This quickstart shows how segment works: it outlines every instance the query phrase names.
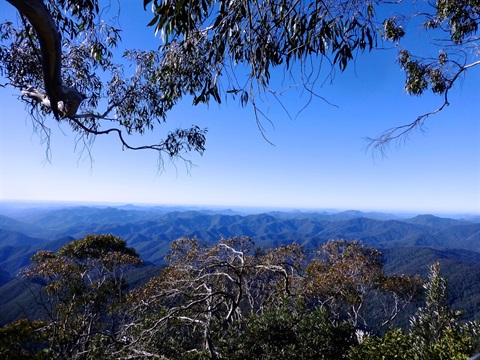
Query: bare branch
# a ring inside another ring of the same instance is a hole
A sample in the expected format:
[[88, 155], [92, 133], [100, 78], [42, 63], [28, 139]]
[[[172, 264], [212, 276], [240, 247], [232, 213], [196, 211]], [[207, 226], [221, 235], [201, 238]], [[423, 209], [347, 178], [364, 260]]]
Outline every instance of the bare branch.
[[424, 123], [427, 118], [440, 112], [449, 105], [449, 93], [458, 78], [470, 68], [480, 65], [480, 60], [462, 66], [457, 63], [459, 69], [449, 81], [448, 79], [448, 83], [443, 94], [443, 103], [436, 109], [419, 116], [411, 123], [391, 128], [382, 133], [378, 138], [367, 138], [368, 144], [367, 149], [379, 150], [382, 154], [385, 152], [387, 147], [393, 142], [404, 142], [413, 131], [418, 129], [422, 129]]

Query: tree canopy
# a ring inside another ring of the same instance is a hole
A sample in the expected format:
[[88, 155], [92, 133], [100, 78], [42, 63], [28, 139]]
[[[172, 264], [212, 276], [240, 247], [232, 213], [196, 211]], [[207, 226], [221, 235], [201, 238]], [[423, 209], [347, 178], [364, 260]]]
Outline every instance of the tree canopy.
[[[296, 243], [267, 248], [257, 247], [248, 237], [234, 237], [207, 244], [195, 238], [183, 238], [172, 242], [166, 265], [156, 276], [147, 275], [134, 287], [128, 285], [127, 280], [132, 280], [134, 267], [141, 266], [140, 256], [121, 239], [111, 235], [90, 235], [65, 245], [56, 252], [40, 251], [32, 256], [30, 265], [22, 273], [25, 278], [44, 285], [45, 296], [36, 296], [34, 302], [43, 309], [41, 319], [22, 319], [0, 328], [0, 355], [5, 359], [323, 359], [464, 359], [478, 351], [480, 325], [478, 321], [462, 322], [459, 313], [448, 306], [446, 280], [440, 276], [438, 264], [432, 266], [427, 283], [417, 277], [385, 274], [380, 252], [359, 242], [332, 240], [316, 249], [307, 249]], [[397, 313], [406, 316], [406, 305], [425, 297], [424, 301], [411, 318], [408, 328], [396, 328], [392, 321]], [[137, 275], [147, 269], [139, 267]]]
[[[163, 39], [158, 48], [149, 50], [127, 49], [120, 52], [120, 24], [108, 14], [108, 5], [96, 0], [21, 0], [8, 0], [19, 12], [18, 20], [9, 19], [0, 24], [0, 74], [5, 78], [4, 85], [16, 87], [32, 117], [48, 137], [50, 124], [47, 119], [53, 116], [57, 121], [68, 123], [74, 131], [85, 137], [116, 133], [122, 146], [129, 149], [152, 149], [174, 158], [193, 152], [204, 153], [207, 130], [196, 125], [165, 133], [159, 143], [134, 147], [128, 140], [129, 135], [150, 131], [166, 120], [168, 112], [183, 98], [191, 99], [194, 105], [213, 102], [220, 103], [226, 98], [238, 99], [243, 106], [252, 105], [260, 131], [263, 135], [263, 121], [270, 121], [258, 103], [266, 97], [277, 98], [281, 90], [272, 86], [272, 73], [275, 68], [283, 69], [292, 85], [303, 87], [312, 99], [321, 96], [317, 85], [334, 79], [337, 70], [342, 71], [363, 52], [393, 46], [398, 48], [398, 64], [405, 73], [405, 91], [414, 96], [430, 91], [442, 97], [439, 107], [405, 124], [388, 130], [381, 136], [372, 140], [372, 145], [382, 147], [421, 126], [426, 118], [440, 111], [449, 104], [449, 92], [468, 69], [480, 64], [477, 33], [480, 17], [480, 4], [473, 0], [439, 0], [435, 2], [419, 2], [414, 6], [400, 2], [361, 0], [354, 1], [338, 0], [319, 1], [293, 0], [233, 1], [229, 0], [175, 1], [143, 0], [143, 7], [152, 9], [153, 14], [148, 26]], [[419, 54], [401, 45], [410, 30], [418, 33], [418, 27], [422, 28], [422, 39], [428, 54]]]

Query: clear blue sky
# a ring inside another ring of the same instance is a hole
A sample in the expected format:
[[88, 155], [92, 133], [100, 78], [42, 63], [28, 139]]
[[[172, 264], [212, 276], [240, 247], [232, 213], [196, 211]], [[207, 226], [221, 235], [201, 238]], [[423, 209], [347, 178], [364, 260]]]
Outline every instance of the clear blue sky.
[[[305, 209], [321, 209], [328, 208], [391, 211], [480, 213], [480, 69], [472, 69], [451, 94], [451, 104], [446, 110], [426, 121], [425, 133], [417, 132], [400, 148], [392, 147], [387, 159], [366, 151], [366, 137], [376, 136], [388, 128], [410, 122], [419, 115], [434, 109], [441, 103], [441, 99], [429, 95], [418, 98], [409, 96], [403, 91], [404, 75], [395, 63], [396, 50], [365, 54], [343, 74], [339, 73], [333, 85], [324, 85], [319, 93], [338, 107], [333, 107], [316, 99], [297, 117], [290, 119], [280, 107], [272, 103], [269, 114], [274, 123], [274, 129], [265, 122], [266, 135], [275, 147], [265, 141], [257, 128], [251, 107], [242, 108], [232, 100], [225, 104], [193, 107], [186, 101], [169, 114], [169, 126], [189, 126], [197, 123], [208, 127], [207, 150], [203, 157], [195, 156], [191, 158], [197, 166], [187, 171], [182, 163], [171, 164], [166, 160], [164, 173], [158, 173], [156, 153], [124, 151], [114, 136], [97, 138], [92, 149], [93, 162], [75, 150], [75, 137], [66, 126], [58, 126], [52, 119], [51, 162], [45, 162], [45, 147], [33, 130], [27, 114], [12, 88], [0, 89], [0, 199], [7, 200], [79, 201], [127, 203], [275, 207]], [[141, 2], [121, 2], [124, 7], [121, 18], [125, 46], [135, 44], [144, 48], [157, 46], [159, 39], [153, 37], [153, 30], [144, 27], [151, 15], [142, 11]], [[283, 96], [284, 103], [294, 116], [307, 99], [294, 89]], [[166, 131], [159, 125], [154, 133], [133, 140], [138, 143], [152, 143]], [[1, 18], [14, 16], [12, 7], [1, 1]]]

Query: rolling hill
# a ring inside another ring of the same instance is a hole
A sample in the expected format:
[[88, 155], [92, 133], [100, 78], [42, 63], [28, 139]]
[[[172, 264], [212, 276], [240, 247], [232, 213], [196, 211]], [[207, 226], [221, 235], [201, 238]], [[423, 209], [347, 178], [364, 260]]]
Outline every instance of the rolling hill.
[[[184, 236], [197, 237], [206, 243], [233, 236], [250, 236], [259, 247], [277, 246], [295, 241], [311, 249], [331, 239], [362, 240], [366, 245], [379, 248], [384, 255], [386, 271], [390, 273], [405, 273], [426, 275], [430, 264], [440, 261], [444, 275], [451, 285], [452, 303], [456, 308], [464, 310], [468, 318], [480, 319], [480, 223], [463, 219], [444, 218], [431, 215], [420, 215], [410, 218], [402, 218], [387, 214], [350, 211], [339, 213], [315, 212], [276, 212], [253, 214], [239, 214], [231, 210], [223, 211], [201, 210], [167, 211], [163, 208], [145, 208], [133, 206], [118, 207], [82, 207], [50, 208], [0, 215], [0, 300], [2, 315], [3, 323], [21, 315], [20, 311], [31, 301], [23, 282], [18, 280], [17, 275], [21, 268], [27, 265], [32, 254], [43, 249], [55, 251], [66, 243], [91, 233], [110, 233], [125, 239], [130, 247], [134, 247], [149, 266], [161, 265], [172, 241]], [[140, 282], [152, 274], [147, 271], [137, 273], [135, 281]]]

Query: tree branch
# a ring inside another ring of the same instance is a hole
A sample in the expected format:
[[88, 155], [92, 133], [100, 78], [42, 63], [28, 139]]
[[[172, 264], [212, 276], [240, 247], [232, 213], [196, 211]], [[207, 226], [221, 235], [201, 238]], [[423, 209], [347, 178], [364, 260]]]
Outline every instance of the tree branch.
[[37, 89], [30, 88], [22, 92], [23, 95], [34, 99], [51, 108], [57, 121], [61, 117], [74, 116], [81, 102], [87, 97], [73, 88], [64, 86], [61, 74], [61, 60], [62, 56], [61, 41], [61, 36], [53, 19], [46, 5], [40, 0], [6, 0], [12, 5], [30, 22], [36, 33], [40, 44], [44, 85], [46, 94], [43, 94]]
[[436, 109], [419, 116], [411, 123], [391, 128], [382, 133], [378, 138], [367, 138], [368, 143], [367, 148], [372, 148], [375, 150], [380, 150], [380, 152], [384, 153], [387, 146], [393, 141], [400, 141], [408, 136], [411, 132], [413, 130], [421, 128], [424, 122], [427, 118], [440, 112], [449, 105], [449, 100], [448, 98], [450, 90], [461, 74], [465, 72], [470, 68], [480, 65], [480, 60], [462, 66], [458, 63], [459, 69], [449, 81], [444, 93], [444, 99], [442, 104]]

